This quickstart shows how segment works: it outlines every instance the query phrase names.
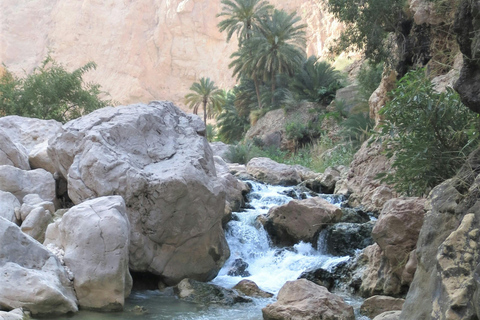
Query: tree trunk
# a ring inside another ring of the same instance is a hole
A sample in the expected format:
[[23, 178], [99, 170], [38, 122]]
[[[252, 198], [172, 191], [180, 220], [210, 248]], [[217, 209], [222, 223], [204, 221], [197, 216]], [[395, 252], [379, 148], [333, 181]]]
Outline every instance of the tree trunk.
[[274, 71], [272, 67], [271, 78], [272, 83], [271, 86], [271, 95], [272, 93], [271, 102], [273, 108], [274, 104], [275, 100], [274, 95], [276, 84], [275, 72]]

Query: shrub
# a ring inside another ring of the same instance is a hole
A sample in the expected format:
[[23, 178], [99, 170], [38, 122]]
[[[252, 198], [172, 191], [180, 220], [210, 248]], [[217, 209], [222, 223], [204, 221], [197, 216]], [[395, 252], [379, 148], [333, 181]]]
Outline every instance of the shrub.
[[432, 84], [426, 77], [423, 68], [408, 73], [399, 81], [396, 88], [391, 93], [391, 101], [380, 111], [385, 119], [381, 127], [381, 138], [385, 141], [387, 157], [393, 159], [393, 166], [394, 172], [383, 174], [383, 181], [393, 184], [397, 191], [410, 195], [423, 195], [439, 183], [453, 176], [457, 168], [463, 164], [467, 155], [478, 146], [479, 117], [462, 104], [458, 94], [448, 87], [445, 93], [436, 93]]

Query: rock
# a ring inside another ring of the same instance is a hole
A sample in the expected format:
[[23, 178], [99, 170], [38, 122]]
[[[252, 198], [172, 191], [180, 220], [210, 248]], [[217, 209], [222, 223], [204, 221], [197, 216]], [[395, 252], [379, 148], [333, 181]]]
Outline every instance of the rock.
[[12, 193], [21, 202], [26, 195], [31, 194], [36, 194], [40, 196], [40, 198], [46, 201], [54, 202], [56, 197], [55, 190], [55, 181], [53, 178], [52, 174], [42, 169], [30, 170], [26, 171], [8, 165], [0, 166], [0, 190]]
[[289, 319], [300, 319], [311, 320], [315, 319], [348, 320], [355, 320], [353, 308], [345, 303], [341, 297], [331, 293], [324, 287], [317, 285], [312, 282], [304, 279], [294, 281], [289, 281], [279, 290], [277, 302], [268, 305], [262, 309], [263, 318], [266, 320]]
[[20, 209], [20, 214], [22, 222], [21, 226], [21, 230], [35, 239], [40, 242], [43, 243], [45, 236], [45, 232], [49, 223], [53, 222], [53, 215], [55, 212], [55, 205], [51, 202], [42, 200], [38, 194], [28, 194], [23, 199], [23, 203]]
[[222, 219], [225, 213], [225, 193], [216, 173], [212, 152], [204, 136], [205, 126], [199, 117], [185, 114], [170, 103], [157, 101], [146, 104], [103, 108], [68, 123], [63, 128], [64, 132], [51, 141], [48, 151], [58, 170], [68, 181], [68, 194], [75, 205], [92, 198], [111, 195], [120, 195], [124, 198], [131, 226], [130, 250], [130, 267], [133, 271], [153, 273], [160, 276], [167, 285], [174, 285], [185, 277], [205, 281], [213, 279], [229, 256], [229, 251], [222, 226]]
[[21, 206], [20, 202], [19, 201], [12, 193], [6, 192], [0, 190], [0, 217], [2, 217], [11, 222], [18, 224], [21, 222], [19, 220], [16, 216], [15, 212], [19, 210]]
[[229, 277], [230, 276], [236, 276], [247, 277], [251, 275], [247, 270], [248, 266], [249, 266], [247, 262], [244, 261], [240, 258], [236, 258], [228, 272]]
[[326, 228], [325, 233], [325, 242], [327, 253], [336, 256], [354, 256], [357, 250], [363, 249], [369, 245], [373, 244], [373, 240], [371, 236], [372, 229], [375, 224], [373, 221], [361, 224], [353, 223], [337, 223]]
[[469, 157], [467, 161], [454, 178], [447, 180], [434, 188], [429, 195], [425, 206], [427, 210], [416, 248], [418, 265], [414, 278], [407, 295], [400, 319], [459, 319], [464, 320], [478, 317], [474, 299], [476, 290], [475, 271], [480, 261], [480, 251], [478, 245], [480, 238], [480, 208], [478, 200], [480, 196], [480, 179], [478, 175], [480, 164], [480, 150], [476, 149]]
[[18, 145], [12, 140], [7, 131], [0, 127], [0, 165], [8, 165], [13, 166], [17, 168], [25, 170], [29, 170], [30, 168], [26, 151], [23, 147]]
[[379, 112], [380, 110], [385, 104], [388, 100], [388, 93], [395, 88], [397, 75], [395, 71], [389, 70], [385, 70], [382, 76], [382, 79], [378, 88], [373, 92], [368, 101], [370, 113], [370, 118], [375, 120], [375, 124], [378, 125], [382, 119], [382, 118]]
[[301, 182], [301, 178], [297, 171], [291, 166], [283, 164], [278, 163], [268, 158], [261, 157], [251, 159], [247, 164], [247, 173], [254, 177], [256, 179], [263, 182], [274, 185], [280, 185], [287, 186], [296, 185]]
[[401, 311], [402, 307], [404, 303], [404, 299], [389, 297], [391, 296], [380, 296], [376, 295], [369, 298], [364, 301], [360, 309], [360, 313], [370, 318], [374, 318], [379, 315], [385, 312], [390, 311]]
[[228, 162], [228, 158], [227, 160], [225, 156], [227, 154], [231, 145], [226, 144], [220, 141], [216, 141], [214, 142], [210, 142], [209, 144], [212, 150], [214, 156], [217, 156], [221, 158], [226, 162]]
[[348, 262], [343, 262], [334, 266], [329, 270], [324, 269], [320, 268], [313, 270], [309, 270], [302, 272], [298, 279], [306, 279], [326, 288], [330, 291], [335, 287], [337, 281], [341, 280], [345, 276], [344, 272], [348, 267]]
[[0, 311], [0, 320], [26, 320], [30, 318], [24, 314], [22, 309], [20, 308], [16, 308], [18, 309], [11, 310], [10, 312]]
[[340, 222], [351, 223], [365, 223], [370, 221], [370, 219], [369, 215], [362, 210], [358, 208], [352, 208], [344, 207], [346, 208], [341, 208], [343, 214], [341, 219]]
[[231, 289], [226, 289], [216, 285], [201, 282], [190, 279], [183, 279], [174, 289], [176, 294], [180, 299], [202, 305], [212, 305], [210, 304], [230, 306], [239, 303], [251, 302], [251, 299], [240, 295]]
[[399, 320], [400, 318], [401, 311], [388, 311], [376, 316], [373, 320]]
[[413, 14], [413, 17], [415, 24], [420, 25], [424, 24], [433, 25], [437, 25], [441, 23], [445, 20], [443, 16], [438, 14], [435, 10], [435, 6], [434, 3], [424, 0], [408, 0], [410, 10]]
[[258, 287], [256, 283], [250, 280], [244, 279], [234, 286], [233, 289], [238, 291], [245, 295], [250, 297], [265, 298], [269, 298], [273, 297], [273, 294], [262, 290]]
[[30, 151], [29, 156], [29, 163], [33, 169], [37, 168], [41, 168], [53, 174], [55, 174], [56, 169], [53, 163], [49, 157], [47, 152], [48, 148], [48, 141], [46, 141], [36, 146]]
[[217, 176], [222, 184], [224, 190], [226, 194], [226, 211], [230, 214], [234, 211], [239, 211], [241, 207], [245, 206], [245, 200], [244, 198], [250, 189], [246, 183], [237, 179], [231, 174], [228, 166], [224, 160], [218, 156], [214, 156], [215, 166]]
[[80, 308], [93, 309], [105, 311], [123, 310], [124, 300], [130, 293], [132, 282], [128, 267], [128, 251], [130, 228], [124, 201], [120, 196], [109, 196], [86, 201], [73, 207], [58, 220], [49, 226], [46, 234], [45, 245], [53, 245], [64, 251], [64, 263], [72, 272], [74, 276], [74, 286]]
[[335, 168], [331, 167], [328, 167], [324, 172], [320, 181], [320, 182], [322, 186], [322, 192], [325, 193], [333, 193], [335, 188], [336, 183], [340, 180], [341, 174], [341, 172]]
[[272, 207], [269, 211], [265, 225], [266, 230], [275, 244], [292, 245], [301, 241], [308, 242], [312, 242], [316, 234], [327, 225], [338, 221], [342, 217], [342, 212], [340, 208], [319, 197], [302, 200], [293, 200], [284, 205]]
[[347, 86], [336, 91], [335, 96], [335, 100], [338, 101], [342, 101], [345, 105], [345, 112], [350, 112], [355, 106], [359, 102], [358, 100], [358, 96], [359, 86], [356, 82]]
[[18, 226], [0, 217], [0, 272], [2, 279], [0, 289], [0, 308], [9, 310], [17, 308], [23, 308], [35, 314], [61, 314], [78, 311], [74, 289], [65, 270], [56, 256], [39, 243], [23, 233]]

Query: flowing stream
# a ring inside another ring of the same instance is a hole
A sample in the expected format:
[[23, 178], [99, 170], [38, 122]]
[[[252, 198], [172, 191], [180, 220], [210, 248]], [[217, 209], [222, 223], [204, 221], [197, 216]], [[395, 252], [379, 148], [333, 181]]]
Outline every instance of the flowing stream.
[[[272, 186], [250, 181], [251, 191], [248, 195], [249, 208], [241, 212], [234, 213], [234, 219], [227, 224], [226, 236], [231, 252], [231, 256], [212, 283], [228, 288], [231, 288], [244, 278], [254, 281], [262, 290], [277, 294], [286, 281], [295, 280], [306, 270], [321, 268], [328, 270], [340, 263], [347, 261], [350, 257], [335, 257], [327, 255], [322, 252], [322, 243], [317, 244], [318, 250], [308, 243], [300, 243], [290, 248], [278, 248], [271, 246], [268, 236], [263, 227], [255, 221], [258, 216], [267, 213], [272, 206], [285, 204], [294, 198], [300, 198], [301, 194], [295, 188], [276, 186]], [[56, 318], [58, 320], [74, 319], [72, 320], [144, 319], [161, 320], [165, 319], [192, 320], [208, 319], [229, 320], [263, 320], [261, 309], [270, 303], [274, 302], [276, 298], [266, 299], [253, 299], [254, 303], [238, 304], [231, 307], [212, 306], [205, 308], [179, 300], [169, 294], [158, 291], [135, 292], [127, 299], [124, 312], [118, 313], [100, 313], [84, 311], [80, 311], [73, 316]], [[247, 270], [250, 275], [246, 277], [232, 276], [228, 274], [233, 264], [236, 259], [241, 259], [248, 264]], [[344, 293], [340, 293], [346, 302], [358, 309], [361, 301]], [[333, 204], [340, 206], [343, 198], [333, 195], [320, 195]], [[357, 320], [365, 320], [370, 318], [357, 315]], [[146, 312], [135, 312], [140, 307]]]

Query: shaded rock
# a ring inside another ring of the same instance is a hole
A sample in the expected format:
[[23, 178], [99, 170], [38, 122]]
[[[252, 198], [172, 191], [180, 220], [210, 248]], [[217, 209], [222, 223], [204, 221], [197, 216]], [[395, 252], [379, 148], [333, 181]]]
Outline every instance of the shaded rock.
[[0, 190], [0, 217], [2, 217], [9, 221], [14, 223], [16, 224], [20, 224], [20, 219], [18, 219], [15, 212], [19, 210], [21, 206], [20, 202], [19, 201], [13, 194], [9, 192], [5, 192]]
[[368, 222], [363, 224], [353, 223], [337, 223], [326, 228], [325, 233], [325, 241], [327, 253], [337, 256], [347, 256], [345, 255], [353, 256], [357, 250], [362, 249], [372, 244], [373, 242], [371, 235], [372, 230], [376, 222]]
[[320, 268], [313, 270], [308, 270], [302, 273], [299, 277], [299, 279], [306, 279], [326, 288], [330, 291], [335, 287], [337, 281], [338, 281], [345, 277], [345, 272], [348, 267], [348, 262], [344, 262], [336, 265], [330, 270]]
[[228, 158], [227, 160], [225, 156], [227, 154], [231, 145], [226, 144], [220, 141], [216, 141], [214, 142], [210, 142], [209, 144], [212, 150], [214, 156], [217, 156], [221, 158], [226, 162], [228, 162]]
[[250, 280], [244, 279], [234, 286], [233, 289], [234, 289], [238, 291], [247, 296], [254, 297], [269, 298], [273, 297], [273, 294], [262, 290], [258, 287], [256, 283]]
[[79, 306], [86, 309], [95, 309], [105, 311], [122, 310], [125, 298], [131, 293], [132, 281], [128, 267], [128, 251], [130, 228], [123, 199], [119, 196], [109, 196], [86, 201], [69, 209], [61, 218], [48, 227], [45, 244], [56, 246], [64, 252], [63, 262], [72, 272], [74, 276], [74, 286]]
[[266, 320], [293, 319], [299, 319], [312, 320], [316, 319], [347, 320], [355, 320], [353, 308], [344, 302], [342, 298], [331, 293], [325, 288], [305, 279], [301, 279], [294, 281], [289, 281], [279, 290], [277, 302], [268, 305], [262, 309], [263, 318]]
[[239, 180], [231, 174], [228, 166], [224, 160], [218, 156], [214, 156], [215, 166], [216, 172], [220, 182], [223, 186], [223, 188], [226, 194], [226, 213], [229, 214], [234, 211], [238, 211], [242, 207], [245, 205], [245, 196], [250, 189], [246, 183]]
[[247, 262], [244, 261], [240, 258], [236, 258], [228, 272], [229, 277], [230, 276], [236, 276], [247, 277], [251, 275], [247, 270], [248, 266], [249, 266]]
[[23, 203], [20, 209], [20, 213], [22, 221], [21, 228], [22, 231], [42, 243], [45, 237], [45, 232], [49, 223], [53, 222], [53, 215], [55, 212], [55, 207], [52, 202], [43, 200], [36, 194], [28, 194], [23, 199]]
[[161, 276], [167, 285], [173, 285], [186, 277], [206, 281], [213, 279], [230, 255], [222, 227], [222, 220], [225, 214], [225, 193], [216, 173], [212, 152], [204, 135], [205, 127], [201, 119], [194, 115], [186, 115], [171, 103], [156, 101], [148, 105], [140, 104], [100, 109], [64, 125], [62, 133], [52, 140], [48, 150], [49, 156], [53, 159], [58, 171], [68, 180], [68, 194], [74, 205], [95, 197], [111, 195], [120, 195], [124, 198], [131, 226], [130, 251], [130, 267], [133, 271], [150, 272]]
[[213, 304], [230, 306], [239, 303], [251, 302], [251, 299], [240, 295], [231, 289], [228, 289], [212, 284], [205, 283], [190, 279], [184, 279], [174, 287], [175, 293], [180, 299], [202, 305], [209, 305]]
[[388, 296], [380, 296], [376, 295], [369, 298], [364, 301], [360, 309], [361, 314], [368, 316], [370, 318], [375, 318], [376, 316], [388, 311], [401, 311], [403, 305], [405, 300], [404, 299], [396, 298]]
[[341, 172], [335, 168], [331, 167], [328, 167], [324, 172], [320, 180], [320, 185], [321, 183], [323, 193], [333, 193], [335, 188], [336, 183], [340, 180], [341, 174]]
[[357, 83], [353, 83], [343, 88], [337, 90], [335, 96], [335, 100], [340, 101], [342, 101], [345, 105], [345, 110], [346, 112], [350, 112], [355, 106], [359, 102], [358, 100], [358, 96], [359, 86]]
[[293, 200], [284, 205], [274, 207], [270, 209], [264, 227], [271, 237], [272, 241], [276, 244], [287, 245], [292, 245], [301, 241], [312, 242], [317, 232], [329, 224], [337, 222], [341, 217], [342, 213], [341, 209], [336, 206], [331, 204], [322, 198], [317, 197], [303, 200]]
[[256, 179], [263, 182], [274, 185], [282, 185], [286, 186], [295, 185], [299, 184], [302, 181], [300, 176], [294, 167], [287, 165], [278, 163], [268, 158], [261, 157], [251, 159], [247, 164], [247, 173], [254, 177]]
[[28, 162], [28, 159], [25, 148], [16, 144], [11, 138], [6, 130], [0, 127], [0, 165], [8, 165], [13, 166], [17, 168], [25, 170], [29, 170], [30, 166]]
[[401, 311], [387, 311], [376, 316], [373, 320], [399, 320], [400, 318]]
[[56, 256], [39, 243], [23, 233], [18, 226], [0, 217], [0, 273], [2, 277], [0, 289], [0, 308], [8, 310], [19, 308], [23, 308], [35, 314], [61, 314], [77, 311], [76, 296], [71, 283], [65, 270]]
[[55, 192], [55, 181], [53, 178], [52, 174], [42, 169], [30, 170], [26, 171], [8, 165], [0, 166], [0, 190], [12, 193], [21, 202], [26, 195], [31, 194], [38, 194], [40, 198], [47, 201], [54, 202], [56, 197]]
[[370, 221], [370, 219], [369, 215], [362, 210], [357, 208], [351, 208], [345, 207], [347, 208], [341, 208], [343, 213], [340, 222], [351, 223], [365, 223]]

